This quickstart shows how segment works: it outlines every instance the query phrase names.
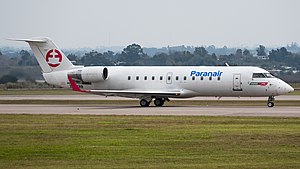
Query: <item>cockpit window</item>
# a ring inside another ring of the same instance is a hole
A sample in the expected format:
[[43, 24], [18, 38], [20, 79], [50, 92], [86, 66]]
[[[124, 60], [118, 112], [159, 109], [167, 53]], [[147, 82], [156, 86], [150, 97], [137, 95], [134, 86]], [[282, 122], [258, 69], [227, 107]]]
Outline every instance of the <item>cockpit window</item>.
[[253, 77], [251, 78], [273, 78], [274, 76], [270, 73], [253, 73]]
[[270, 73], [264, 73], [264, 75], [268, 78], [274, 78], [274, 76]]
[[253, 73], [253, 78], [265, 78], [267, 77], [263, 74], [265, 73]]

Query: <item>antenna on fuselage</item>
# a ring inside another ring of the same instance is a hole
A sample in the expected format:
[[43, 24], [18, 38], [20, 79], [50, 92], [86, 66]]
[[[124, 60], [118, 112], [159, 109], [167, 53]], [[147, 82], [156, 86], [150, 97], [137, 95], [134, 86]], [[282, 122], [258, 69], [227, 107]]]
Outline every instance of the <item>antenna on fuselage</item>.
[[228, 67], [230, 67], [230, 66], [226, 61], [225, 65]]

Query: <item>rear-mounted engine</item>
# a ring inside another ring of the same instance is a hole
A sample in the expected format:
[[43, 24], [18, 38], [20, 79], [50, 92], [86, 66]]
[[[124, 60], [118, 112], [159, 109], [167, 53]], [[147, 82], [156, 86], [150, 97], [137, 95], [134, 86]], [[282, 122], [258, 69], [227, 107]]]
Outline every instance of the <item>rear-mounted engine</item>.
[[102, 68], [96, 67], [85, 67], [80, 70], [78, 70], [74, 72], [69, 73], [68, 75], [72, 77], [73, 80], [83, 82], [81, 83], [90, 82], [98, 82], [103, 81], [108, 79], [108, 69], [106, 67]]

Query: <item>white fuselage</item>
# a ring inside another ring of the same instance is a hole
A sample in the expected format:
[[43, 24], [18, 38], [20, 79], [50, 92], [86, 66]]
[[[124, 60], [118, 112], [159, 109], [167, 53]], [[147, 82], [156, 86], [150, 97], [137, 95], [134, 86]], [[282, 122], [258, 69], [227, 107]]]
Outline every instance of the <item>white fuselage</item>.
[[135, 98], [139, 98], [141, 107], [148, 107], [153, 98], [155, 106], [163, 106], [164, 102], [169, 100], [169, 98], [184, 98], [200, 96], [213, 96], [222, 97], [226, 96], [249, 97], [268, 96], [268, 107], [273, 107], [274, 96], [288, 93], [294, 90], [292, 87], [283, 81], [273, 76], [267, 71], [258, 67], [242, 66], [224, 67], [226, 66], [131, 66], [115, 66], [111, 67], [95, 66], [90, 67], [74, 66], [70, 61], [50, 38], [44, 37], [38, 37], [27, 39], [11, 39], [17, 41], [23, 41], [28, 42], [43, 72], [43, 75], [47, 83], [67, 88], [72, 88], [74, 91], [83, 92], [107, 96], [118, 96]]
[[[106, 67], [108, 71], [108, 75], [106, 79], [102, 80], [79, 84], [80, 88], [89, 90], [93, 89], [100, 90], [124, 90], [129, 91], [134, 90], [154, 92], [157, 91], [179, 91], [183, 94], [174, 97], [179, 97], [183, 98], [201, 96], [213, 96], [224, 97], [228, 96], [247, 97], [276, 96], [293, 91], [292, 87], [283, 81], [275, 77], [254, 77], [253, 73], [260, 74], [269, 74], [269, 72], [263, 69], [257, 67], [243, 66], [232, 66], [228, 67], [222, 66], [113, 66], [111, 67]], [[58, 85], [66, 88], [70, 87], [67, 75], [68, 74], [75, 71], [81, 71], [85, 69], [97, 70], [101, 70], [105, 67], [100, 66], [93, 67], [81, 67], [71, 70], [58, 71], [49, 73], [43, 73], [44, 78], [48, 83]], [[123, 94], [112, 94], [116, 96], [131, 97], [144, 97], [140, 95], [136, 96]], [[87, 75], [96, 76], [102, 76], [99, 74], [87, 73]]]

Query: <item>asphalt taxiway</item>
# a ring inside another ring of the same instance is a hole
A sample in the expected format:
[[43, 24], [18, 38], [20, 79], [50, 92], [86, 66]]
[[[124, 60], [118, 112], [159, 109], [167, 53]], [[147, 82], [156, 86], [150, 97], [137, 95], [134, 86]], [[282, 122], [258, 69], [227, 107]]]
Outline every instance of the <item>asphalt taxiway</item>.
[[261, 116], [284, 117], [300, 117], [300, 107], [296, 106], [279, 106], [270, 108], [263, 106], [183, 106], [161, 107], [150, 107], [144, 108], [137, 106], [100, 106], [68, 105], [51, 105], [17, 104], [0, 104], [0, 114], [61, 114], [84, 115], [160, 115], [183, 116]]

